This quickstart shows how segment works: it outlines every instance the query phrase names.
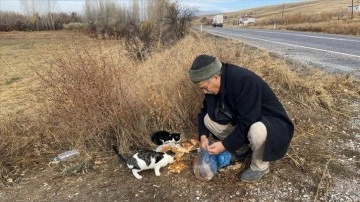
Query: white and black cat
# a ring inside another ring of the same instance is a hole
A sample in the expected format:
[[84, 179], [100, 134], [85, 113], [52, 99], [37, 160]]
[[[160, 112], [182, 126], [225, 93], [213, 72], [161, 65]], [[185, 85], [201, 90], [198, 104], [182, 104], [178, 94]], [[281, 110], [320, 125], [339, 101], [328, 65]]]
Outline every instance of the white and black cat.
[[121, 162], [126, 163], [127, 167], [130, 168], [133, 174], [137, 179], [141, 179], [143, 177], [138, 173], [141, 171], [150, 169], [154, 169], [155, 173], [156, 176], [160, 176], [160, 168], [161, 168], [169, 164], [174, 162], [175, 157], [175, 153], [171, 151], [165, 152], [158, 152], [151, 150], [143, 150], [139, 151], [134, 154], [129, 158], [127, 158], [122, 154], [120, 153], [118, 148], [117, 146], [113, 146], [113, 148], [116, 154]]
[[151, 141], [156, 144], [159, 145], [161, 145], [169, 143], [174, 143], [179, 142], [181, 138], [181, 134], [179, 133], [170, 133], [167, 131], [157, 131], [151, 135]]

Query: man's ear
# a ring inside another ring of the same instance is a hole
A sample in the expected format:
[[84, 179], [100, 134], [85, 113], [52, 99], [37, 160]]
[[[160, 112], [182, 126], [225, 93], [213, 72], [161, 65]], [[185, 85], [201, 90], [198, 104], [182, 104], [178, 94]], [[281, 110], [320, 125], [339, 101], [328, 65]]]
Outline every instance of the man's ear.
[[218, 80], [220, 79], [220, 75], [215, 75], [214, 74], [213, 79]]

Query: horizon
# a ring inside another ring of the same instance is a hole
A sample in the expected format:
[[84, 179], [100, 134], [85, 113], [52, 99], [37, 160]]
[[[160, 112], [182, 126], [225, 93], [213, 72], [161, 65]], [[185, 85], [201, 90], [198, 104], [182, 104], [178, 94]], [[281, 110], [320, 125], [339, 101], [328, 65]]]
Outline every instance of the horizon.
[[[197, 13], [199, 15], [216, 14], [221, 13], [234, 12], [254, 8], [266, 6], [284, 4], [300, 2], [304, 2], [306, 0], [268, 0], [266, 1], [260, 0], [209, 0], [205, 1], [197, 0], [181, 0], [177, 2], [182, 6], [199, 9]], [[55, 0], [56, 4], [56, 8], [55, 12], [75, 12], [81, 14], [83, 11], [83, 7], [85, 3], [85, 0]], [[4, 11], [21, 13], [25, 13], [25, 10], [19, 0], [0, 0], [0, 11]], [[120, 4], [130, 4], [133, 0], [115, 0]]]

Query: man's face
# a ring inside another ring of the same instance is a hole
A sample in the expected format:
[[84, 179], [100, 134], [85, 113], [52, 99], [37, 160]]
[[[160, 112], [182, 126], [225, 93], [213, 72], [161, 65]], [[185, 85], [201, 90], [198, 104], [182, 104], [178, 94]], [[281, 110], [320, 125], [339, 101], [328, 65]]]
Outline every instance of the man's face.
[[203, 81], [202, 81], [198, 83], [197, 84], [202, 92], [205, 94], [211, 94], [215, 95], [219, 93], [220, 89], [220, 76], [216, 75], [207, 80]]

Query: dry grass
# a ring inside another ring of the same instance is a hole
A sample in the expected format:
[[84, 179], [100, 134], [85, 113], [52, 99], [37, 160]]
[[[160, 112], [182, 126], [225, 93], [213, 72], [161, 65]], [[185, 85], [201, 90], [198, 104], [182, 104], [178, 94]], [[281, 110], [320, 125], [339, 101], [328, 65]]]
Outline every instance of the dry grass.
[[334, 34], [342, 34], [355, 35], [360, 35], [360, 24], [359, 22], [351, 21], [333, 21], [329, 22], [309, 23], [302, 23], [294, 25], [281, 26], [278, 26], [279, 29], [283, 29], [299, 31], [303, 31], [320, 32]]
[[[251, 12], [255, 14], [259, 20], [262, 20], [270, 17], [286, 15], [297, 13], [301, 13], [307, 15], [318, 15], [322, 13], [331, 13], [334, 15], [346, 12], [349, 5], [351, 5], [352, 0], [310, 0], [308, 1], [290, 3], [280, 4], [272, 6], [261, 7], [252, 9], [248, 9], [238, 12], [228, 13], [231, 15], [241, 15], [248, 14]], [[354, 2], [355, 6], [356, 4], [355, 0]]]
[[[193, 60], [197, 55], [202, 53], [216, 55], [222, 60], [246, 67], [256, 72], [265, 79], [280, 97], [296, 126], [296, 134], [288, 154], [284, 161], [302, 170], [313, 170], [318, 176], [321, 182], [325, 181], [322, 169], [318, 162], [326, 162], [329, 158], [329, 154], [319, 148], [323, 145], [313, 143], [325, 136], [330, 137], [337, 134], [338, 130], [332, 125], [342, 119], [347, 119], [352, 109], [348, 107], [351, 99], [360, 99], [360, 82], [347, 75], [328, 75], [320, 71], [295, 69], [280, 58], [274, 58], [268, 54], [230, 40], [214, 40], [210, 37], [193, 33], [172, 47], [154, 55], [146, 61], [142, 62], [133, 61], [124, 48], [124, 44], [111, 41], [99, 41], [66, 32], [40, 33], [1, 33], [1, 50], [1, 63], [0, 87], [1, 91], [0, 158], [0, 171], [3, 179], [19, 179], [24, 172], [29, 172], [45, 165], [58, 152], [75, 147], [86, 153], [109, 150], [112, 144], [119, 144], [123, 152], [138, 148], [151, 146], [148, 136], [152, 131], [162, 129], [179, 131], [188, 137], [196, 133], [196, 116], [201, 103], [202, 96], [193, 84], [188, 80], [187, 71]], [[18, 55], [17, 60], [13, 60], [13, 55]], [[24, 50], [23, 45], [32, 47]], [[11, 52], [11, 48], [19, 50]]]

